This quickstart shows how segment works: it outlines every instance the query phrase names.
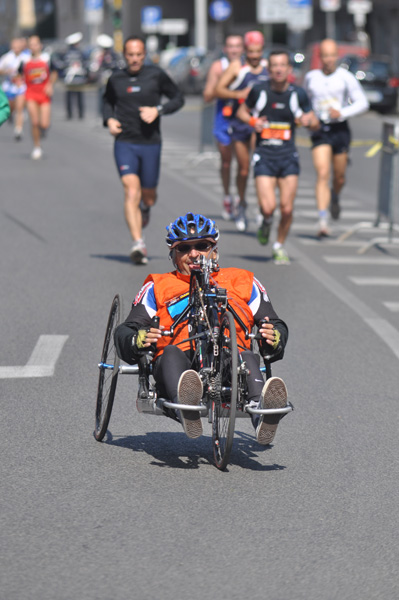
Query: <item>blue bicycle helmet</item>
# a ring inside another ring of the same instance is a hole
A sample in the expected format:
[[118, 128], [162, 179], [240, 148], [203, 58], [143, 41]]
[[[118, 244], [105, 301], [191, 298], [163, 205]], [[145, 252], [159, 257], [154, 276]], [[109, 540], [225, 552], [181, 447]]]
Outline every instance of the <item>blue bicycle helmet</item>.
[[181, 242], [193, 239], [211, 238], [216, 242], [219, 238], [219, 230], [214, 221], [200, 214], [188, 213], [184, 216], [179, 217], [166, 228], [167, 231], [166, 242], [169, 247], [173, 247], [177, 242]]

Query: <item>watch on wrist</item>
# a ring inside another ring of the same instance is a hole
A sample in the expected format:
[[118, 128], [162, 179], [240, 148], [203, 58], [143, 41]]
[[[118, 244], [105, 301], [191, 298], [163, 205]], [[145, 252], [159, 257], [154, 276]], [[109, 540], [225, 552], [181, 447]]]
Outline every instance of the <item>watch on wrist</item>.
[[156, 107], [158, 112], [158, 116], [162, 115], [163, 113], [163, 106], [161, 105], [159, 105]]

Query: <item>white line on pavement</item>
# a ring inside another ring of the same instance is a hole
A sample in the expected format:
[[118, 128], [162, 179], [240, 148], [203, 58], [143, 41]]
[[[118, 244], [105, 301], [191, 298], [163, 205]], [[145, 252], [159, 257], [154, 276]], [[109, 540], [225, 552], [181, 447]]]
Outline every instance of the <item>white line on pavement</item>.
[[54, 374], [55, 366], [64, 345], [69, 336], [67, 335], [41, 335], [26, 365], [24, 366], [0, 366], [0, 379], [14, 378], [49, 377]]
[[359, 316], [367, 325], [371, 327], [376, 334], [387, 345], [399, 360], [399, 331], [392, 326], [389, 322], [379, 316], [363, 302], [332, 277], [326, 273], [324, 269], [318, 266], [313, 260], [309, 258], [299, 250], [295, 248], [288, 241], [287, 248], [289, 255], [297, 256], [299, 262], [303, 268], [341, 301], [343, 302]]
[[399, 286], [399, 278], [381, 277], [367, 277], [353, 276], [349, 276], [350, 280], [357, 285], [362, 286], [372, 285], [379, 286]]
[[392, 312], [399, 312], [399, 302], [393, 302], [387, 301], [382, 303]]
[[388, 266], [395, 266], [399, 265], [399, 259], [392, 257], [373, 257], [367, 256], [357, 257], [349, 255], [347, 256], [323, 256], [323, 258], [326, 262], [331, 264], [348, 265], [362, 265], [369, 266], [373, 265]]

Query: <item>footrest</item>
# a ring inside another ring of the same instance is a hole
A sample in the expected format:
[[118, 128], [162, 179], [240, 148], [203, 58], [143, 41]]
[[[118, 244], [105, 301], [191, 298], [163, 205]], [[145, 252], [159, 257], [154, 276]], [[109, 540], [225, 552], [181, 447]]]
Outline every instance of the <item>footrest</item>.
[[161, 401], [163, 406], [170, 409], [179, 410], [198, 412], [206, 414], [208, 412], [208, 408], [205, 404], [193, 405], [179, 404], [171, 402], [166, 400], [160, 399], [158, 399], [158, 402]]
[[282, 414], [286, 414], [293, 411], [294, 409], [293, 405], [289, 402], [285, 407], [281, 408], [264, 409], [252, 408], [248, 406], [247, 405], [244, 409], [245, 411], [251, 414], [259, 415]]

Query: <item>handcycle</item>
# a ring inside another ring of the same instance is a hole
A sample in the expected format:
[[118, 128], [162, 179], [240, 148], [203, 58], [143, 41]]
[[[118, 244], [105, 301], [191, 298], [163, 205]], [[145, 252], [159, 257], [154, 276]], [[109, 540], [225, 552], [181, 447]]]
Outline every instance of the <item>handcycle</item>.
[[[203, 384], [203, 396], [200, 404], [195, 406], [177, 404], [159, 396], [152, 375], [153, 352], [148, 351], [133, 365], [121, 364], [114, 342], [114, 333], [123, 316], [122, 297], [116, 293], [111, 305], [99, 368], [99, 373], [94, 436], [99, 441], [103, 440], [109, 426], [119, 374], [138, 374], [137, 410], [141, 413], [164, 415], [171, 411], [198, 411], [201, 417], [207, 417], [212, 426], [212, 441], [214, 462], [217, 468], [224, 470], [229, 462], [234, 437], [235, 421], [237, 417], [249, 417], [253, 415], [285, 415], [293, 410], [293, 406], [289, 401], [284, 408], [262, 409], [251, 406], [247, 399], [247, 377], [249, 372], [238, 348], [236, 326], [236, 321], [245, 332], [245, 338], [251, 340], [251, 350], [254, 342], [261, 339], [260, 334], [249, 331], [230, 301], [226, 290], [215, 285], [211, 276], [219, 267], [216, 260], [201, 255], [191, 274], [187, 305], [168, 330], [163, 330], [163, 335], [172, 337], [177, 326], [187, 319], [189, 335], [184, 342], [190, 341], [193, 349], [192, 368], [198, 372]], [[271, 355], [263, 357], [264, 365], [261, 369], [267, 380], [271, 375]], [[151, 325], [157, 327], [158, 323], [155, 316]]]

